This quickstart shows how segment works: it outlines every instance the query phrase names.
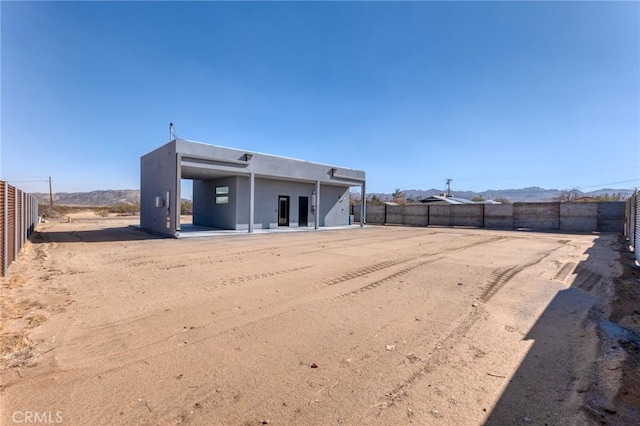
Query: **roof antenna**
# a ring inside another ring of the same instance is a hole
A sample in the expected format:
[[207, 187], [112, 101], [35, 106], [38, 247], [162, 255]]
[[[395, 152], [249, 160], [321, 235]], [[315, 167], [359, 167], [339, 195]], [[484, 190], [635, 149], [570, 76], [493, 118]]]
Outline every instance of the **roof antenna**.
[[452, 179], [448, 178], [447, 180], [446, 178], [447, 191], [446, 196], [450, 198], [451, 196], [452, 198], [451, 189], [451, 185]]
[[169, 124], [169, 136], [170, 136], [169, 140], [171, 141], [175, 139], [177, 139], [175, 131], [175, 127], [173, 123], [171, 121]]

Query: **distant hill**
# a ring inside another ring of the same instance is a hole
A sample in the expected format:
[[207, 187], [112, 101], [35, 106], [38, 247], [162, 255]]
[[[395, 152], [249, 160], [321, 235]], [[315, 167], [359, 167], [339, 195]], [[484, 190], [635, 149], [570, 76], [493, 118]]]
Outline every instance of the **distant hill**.
[[[139, 203], [140, 199], [140, 190], [99, 190], [99, 191], [68, 193], [53, 193], [54, 204], [62, 205], [81, 206], [111, 206], [124, 203]], [[40, 203], [49, 203], [49, 193], [31, 193], [36, 197]]]
[[[545, 189], [538, 187], [527, 187], [529, 188], [498, 190], [489, 190], [481, 192], [465, 191], [452, 191], [453, 196], [461, 198], [470, 199], [479, 196], [486, 200], [493, 200], [501, 198], [505, 198], [513, 202], [538, 202], [551, 201], [566, 191], [555, 189]], [[402, 190], [407, 199], [421, 200], [433, 195], [439, 195], [444, 191], [435, 189], [423, 190], [412, 190]], [[603, 188], [595, 191], [585, 192], [578, 191], [579, 196], [598, 196], [606, 194], [616, 194], [620, 193], [627, 197], [633, 194], [633, 190], [623, 189], [613, 189]], [[377, 195], [382, 201], [391, 200], [393, 194], [383, 193], [371, 193], [367, 196]]]

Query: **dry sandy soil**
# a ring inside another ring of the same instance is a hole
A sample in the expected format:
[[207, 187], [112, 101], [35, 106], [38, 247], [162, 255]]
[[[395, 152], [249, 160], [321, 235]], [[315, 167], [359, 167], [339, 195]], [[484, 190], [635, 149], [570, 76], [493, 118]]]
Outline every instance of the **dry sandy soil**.
[[618, 235], [577, 235], [440, 228], [386, 227], [177, 240], [156, 238], [129, 227], [138, 218], [102, 218], [78, 214], [71, 223], [43, 223], [2, 282], [1, 424], [58, 423], [71, 425], [188, 424], [258, 425], [263, 424], [492, 425], [639, 424], [640, 381], [638, 272]]

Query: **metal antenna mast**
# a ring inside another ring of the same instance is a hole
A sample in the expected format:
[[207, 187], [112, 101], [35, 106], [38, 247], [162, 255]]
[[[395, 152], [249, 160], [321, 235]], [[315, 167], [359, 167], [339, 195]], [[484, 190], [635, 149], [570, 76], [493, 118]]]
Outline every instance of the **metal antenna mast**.
[[447, 191], [446, 196], [448, 197], [452, 197], [451, 192], [451, 185], [452, 179], [448, 178], [447, 180], [446, 178]]

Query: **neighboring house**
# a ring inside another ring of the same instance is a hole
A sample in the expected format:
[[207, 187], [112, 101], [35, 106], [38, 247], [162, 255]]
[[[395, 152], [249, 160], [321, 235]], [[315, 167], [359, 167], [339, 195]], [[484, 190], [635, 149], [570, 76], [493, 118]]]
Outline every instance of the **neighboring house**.
[[477, 201], [477, 202], [463, 198], [442, 196], [434, 196], [436, 195], [420, 200], [421, 203], [428, 204], [444, 205], [453, 204], [502, 204], [496, 201], [490, 200]]
[[[365, 199], [365, 171], [316, 163], [277, 156], [177, 139], [141, 157], [140, 227], [144, 229], [165, 235], [178, 237], [181, 230], [180, 219], [181, 179], [193, 179], [193, 224], [219, 229], [249, 231], [282, 227], [305, 227], [314, 228], [345, 225], [349, 224], [349, 189], [353, 186], [360, 186]], [[361, 215], [365, 218], [363, 205]]]
[[460, 198], [454, 197], [440, 196], [434, 195], [427, 198], [420, 200], [421, 203], [428, 204], [438, 204], [442, 205], [449, 204], [477, 204], [471, 200]]

